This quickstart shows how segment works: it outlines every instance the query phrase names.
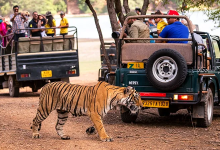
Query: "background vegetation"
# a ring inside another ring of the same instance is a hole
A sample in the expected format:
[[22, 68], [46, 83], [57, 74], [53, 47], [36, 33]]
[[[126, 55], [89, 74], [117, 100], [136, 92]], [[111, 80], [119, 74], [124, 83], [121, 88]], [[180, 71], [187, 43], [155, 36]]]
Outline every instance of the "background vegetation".
[[[12, 8], [15, 4], [20, 6], [20, 10], [24, 11], [28, 11], [30, 12], [37, 11], [41, 14], [45, 14], [46, 12], [47, 11], [51, 11], [53, 15], [61, 11], [67, 12], [71, 12], [73, 11], [68, 11], [68, 9], [75, 10], [79, 10], [75, 12], [75, 14], [84, 13], [91, 13], [91, 12], [85, 2], [85, 0], [0, 0], [0, 15], [3, 16], [9, 16], [12, 12]], [[209, 19], [214, 20], [218, 27], [220, 27], [220, 1], [218, 0], [164, 0], [149, 0], [150, 6], [149, 4], [149, 8], [146, 10], [155, 11], [156, 7], [158, 8], [156, 9], [161, 9], [162, 11], [166, 11], [169, 9], [177, 9], [181, 10], [183, 7], [183, 3], [185, 3], [186, 8], [185, 6], [184, 10], [191, 10], [195, 9], [198, 10], [202, 10], [208, 15]], [[97, 14], [106, 13], [107, 13], [106, 0], [90, 0], [91, 3]], [[134, 10], [136, 6], [137, 7], [142, 8], [143, 2], [145, 0], [128, 0], [128, 3], [131, 10]], [[123, 5], [123, 0], [121, 0], [121, 1]], [[167, 5], [162, 5], [165, 4]]]

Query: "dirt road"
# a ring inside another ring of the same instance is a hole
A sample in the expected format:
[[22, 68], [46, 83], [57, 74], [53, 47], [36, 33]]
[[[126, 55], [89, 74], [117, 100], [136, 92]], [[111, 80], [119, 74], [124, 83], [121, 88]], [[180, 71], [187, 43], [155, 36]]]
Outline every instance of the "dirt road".
[[[30, 88], [22, 88], [21, 91], [20, 97], [14, 98], [9, 97], [8, 90], [0, 90], [0, 150], [76, 150], [80, 149], [91, 150], [114, 150], [123, 149], [123, 150], [164, 149], [220, 149], [220, 108], [216, 106], [214, 113], [214, 118], [212, 126], [208, 128], [198, 128], [192, 126], [190, 115], [184, 110], [179, 111], [175, 114], [173, 114], [169, 117], [159, 117], [156, 109], [149, 109], [145, 110], [140, 113], [136, 123], [128, 124], [122, 122], [118, 111], [114, 110], [110, 111], [104, 119], [104, 126], [108, 134], [114, 138], [114, 142], [101, 142], [97, 135], [88, 136], [85, 132], [88, 127], [93, 125], [88, 117], [81, 117], [75, 118], [70, 116], [64, 128], [71, 138], [70, 140], [65, 141], [60, 139], [56, 133], [55, 126], [57, 120], [57, 116], [56, 112], [52, 112], [48, 118], [42, 123], [42, 128], [40, 132], [40, 139], [31, 139], [32, 135], [30, 127], [34, 116], [35, 118], [40, 90], [36, 93], [31, 93]], [[97, 81], [97, 68], [100, 66], [94, 66], [93, 71], [83, 70], [79, 78], [71, 78], [70, 82], [74, 83], [88, 85], [94, 85]], [[85, 46], [93, 44], [96, 51], [91, 51], [89, 56], [98, 59], [97, 55], [99, 55], [99, 44], [96, 40], [96, 44], [93, 42], [85, 44], [84, 49], [85, 53], [87, 51]], [[82, 51], [80, 60], [85, 59]], [[89, 67], [90, 62], [84, 64]], [[83, 49], [83, 43], [81, 46]]]
[[[193, 127], [191, 123], [191, 116], [184, 110], [180, 111], [176, 114], [173, 114], [169, 117], [159, 117], [156, 109], [150, 109], [141, 111], [136, 123], [128, 124], [124, 123], [121, 121], [119, 112], [115, 110], [111, 110], [104, 119], [104, 125], [108, 134], [114, 138], [114, 142], [101, 142], [97, 135], [88, 136], [84, 131], [92, 124], [88, 116], [75, 118], [70, 115], [65, 127], [66, 132], [71, 136], [71, 140], [65, 141], [60, 139], [55, 130], [57, 115], [55, 111], [51, 113], [49, 117], [42, 123], [42, 128], [40, 132], [40, 139], [32, 139], [31, 131], [30, 127], [33, 119], [35, 116], [38, 103], [38, 99], [40, 92], [32, 94], [30, 88], [23, 89], [19, 98], [11, 98], [5, 90], [1, 91], [0, 98], [0, 150], [19, 150], [23, 149], [42, 150], [50, 149], [53, 150], [92, 149], [100, 150], [107, 149], [153, 149], [220, 149], [220, 113], [219, 108], [215, 108], [213, 125], [209, 128], [201, 128]], [[91, 85], [95, 83], [90, 83]]]

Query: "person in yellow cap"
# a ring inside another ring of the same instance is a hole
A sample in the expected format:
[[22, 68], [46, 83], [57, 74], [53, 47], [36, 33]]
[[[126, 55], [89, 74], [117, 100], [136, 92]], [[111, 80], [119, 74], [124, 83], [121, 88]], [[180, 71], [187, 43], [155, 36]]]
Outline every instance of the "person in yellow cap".
[[[139, 20], [135, 18], [136, 19], [129, 19], [127, 23], [130, 27], [128, 30], [128, 36], [125, 32], [123, 36], [125, 38], [150, 38], [150, 31], [147, 25], [141, 20]], [[147, 40], [129, 40], [125, 42], [134, 43], [148, 43], [151, 41]], [[137, 13], [135, 12], [129, 12], [128, 14], [127, 12], [126, 18], [132, 16], [137, 16]]]
[[60, 12], [61, 21], [60, 24], [59, 28], [61, 28], [60, 31], [60, 35], [67, 35], [68, 34], [68, 30], [69, 24], [67, 18], [65, 18], [65, 13], [64, 12]]

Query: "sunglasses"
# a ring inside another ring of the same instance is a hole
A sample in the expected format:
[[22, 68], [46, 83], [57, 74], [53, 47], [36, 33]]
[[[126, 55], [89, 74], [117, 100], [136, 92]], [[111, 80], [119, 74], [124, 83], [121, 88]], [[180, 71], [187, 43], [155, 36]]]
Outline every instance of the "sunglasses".
[[13, 9], [16, 10], [20, 10], [18, 9]]

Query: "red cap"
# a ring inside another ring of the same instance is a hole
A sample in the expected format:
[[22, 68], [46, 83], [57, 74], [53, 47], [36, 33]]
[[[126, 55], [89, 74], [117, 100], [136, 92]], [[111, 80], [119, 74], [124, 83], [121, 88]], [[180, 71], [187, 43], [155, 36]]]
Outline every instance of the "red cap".
[[169, 10], [167, 14], [168, 15], [179, 15], [179, 13], [177, 11], [173, 10]]

